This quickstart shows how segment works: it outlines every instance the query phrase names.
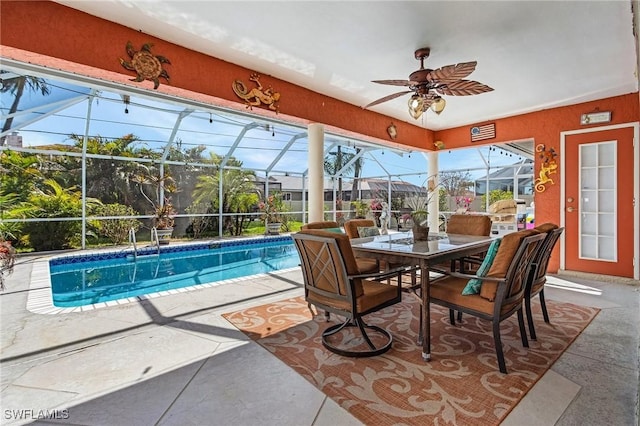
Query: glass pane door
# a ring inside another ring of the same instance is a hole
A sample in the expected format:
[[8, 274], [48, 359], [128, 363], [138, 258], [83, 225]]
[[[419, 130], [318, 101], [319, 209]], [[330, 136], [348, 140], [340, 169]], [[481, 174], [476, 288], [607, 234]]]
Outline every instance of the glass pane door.
[[580, 211], [579, 232], [579, 258], [606, 261], [617, 262], [617, 236], [616, 225], [617, 221], [616, 196], [617, 181], [616, 174], [616, 163], [617, 145], [616, 141], [580, 145], [579, 150]]

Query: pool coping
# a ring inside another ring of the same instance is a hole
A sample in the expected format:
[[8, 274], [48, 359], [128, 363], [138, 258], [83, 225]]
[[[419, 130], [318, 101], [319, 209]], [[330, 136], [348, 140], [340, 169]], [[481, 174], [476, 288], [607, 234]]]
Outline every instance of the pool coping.
[[[26, 306], [27, 310], [36, 314], [53, 315], [87, 311], [120, 305], [124, 305], [149, 299], [188, 292], [200, 289], [210, 288], [231, 283], [235, 283], [268, 276], [270, 274], [282, 274], [297, 270], [299, 267], [287, 268], [268, 273], [257, 274], [200, 284], [174, 289], [161, 291], [138, 296], [75, 307], [58, 307], [53, 304], [49, 266], [51, 261], [61, 260], [103, 258], [111, 253], [116, 253], [120, 256], [129, 253], [133, 253], [133, 249], [129, 248], [115, 251], [92, 250], [79, 253], [55, 255], [37, 261], [33, 263], [32, 271]], [[221, 247], [247, 244], [290, 239], [290, 236], [275, 236], [273, 237], [263, 237], [227, 240], [216, 240], [204, 242], [177, 244], [171, 247], [160, 247], [160, 252], [194, 251], [194, 247], [213, 246]]]

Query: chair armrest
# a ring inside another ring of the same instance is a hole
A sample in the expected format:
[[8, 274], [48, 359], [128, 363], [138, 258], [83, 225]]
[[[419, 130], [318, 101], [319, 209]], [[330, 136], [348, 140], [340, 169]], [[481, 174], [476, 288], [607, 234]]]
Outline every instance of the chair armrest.
[[348, 278], [351, 279], [359, 278], [362, 279], [372, 279], [370, 278], [382, 279], [398, 275], [405, 272], [409, 272], [411, 269], [408, 267], [402, 266], [404, 267], [399, 267], [385, 271], [376, 273], [361, 274], [353, 275], [349, 275]]
[[480, 276], [455, 272], [451, 272], [446, 275], [458, 278], [473, 279], [477, 279], [485, 281], [501, 282], [505, 281], [505, 278], [493, 277]]

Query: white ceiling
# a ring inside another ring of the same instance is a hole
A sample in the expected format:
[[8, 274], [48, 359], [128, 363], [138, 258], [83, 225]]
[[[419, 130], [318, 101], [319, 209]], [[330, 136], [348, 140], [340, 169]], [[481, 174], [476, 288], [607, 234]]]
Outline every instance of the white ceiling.
[[424, 66], [430, 68], [477, 60], [477, 68], [468, 78], [494, 87], [494, 92], [464, 97], [446, 97], [447, 107], [440, 116], [429, 112], [416, 122], [408, 115], [406, 104], [409, 94], [374, 107], [374, 111], [435, 130], [476, 123], [497, 118], [638, 91], [635, 41], [632, 29], [633, 18], [630, 1], [448, 1], [157, 1], [117, 0], [91, 1], [63, 0], [57, 2], [163, 39], [245, 67], [264, 75], [270, 75], [359, 106], [404, 89], [370, 82], [382, 79], [405, 79], [420, 66], [413, 53], [417, 48], [431, 47], [431, 54]]

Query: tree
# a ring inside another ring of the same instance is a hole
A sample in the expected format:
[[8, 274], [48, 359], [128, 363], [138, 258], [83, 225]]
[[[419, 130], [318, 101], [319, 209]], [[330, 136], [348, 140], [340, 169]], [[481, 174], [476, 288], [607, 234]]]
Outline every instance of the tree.
[[[330, 152], [324, 160], [324, 171], [328, 174], [334, 176], [338, 173], [341, 172], [337, 177], [338, 181], [338, 190], [339, 198], [337, 202], [338, 211], [342, 209], [343, 189], [343, 177], [353, 174], [354, 178], [351, 191], [350, 201], [358, 200], [358, 184], [363, 165], [363, 160], [360, 154], [361, 150], [355, 147], [355, 151], [343, 150], [341, 146], [338, 146], [335, 152]], [[351, 202], [350, 204], [352, 209], [355, 208]], [[344, 166], [351, 163], [348, 167]], [[357, 160], [353, 161], [356, 156]]]
[[[257, 204], [257, 190], [255, 186], [255, 175], [253, 171], [241, 169], [242, 162], [232, 157], [226, 163], [231, 168], [225, 168], [221, 172], [217, 169], [212, 169], [213, 173], [199, 176], [193, 192], [193, 204], [207, 203], [211, 205], [216, 212], [220, 211], [220, 205], [223, 213], [239, 213], [235, 209], [246, 204], [245, 194], [256, 194], [255, 200]], [[240, 234], [245, 220], [243, 215], [240, 219], [224, 216], [223, 231], [235, 236]], [[218, 166], [222, 164], [222, 156], [212, 153], [209, 161]], [[222, 200], [220, 200], [219, 192], [220, 185], [222, 189]]]
[[444, 211], [453, 210], [449, 204], [450, 199], [455, 198], [456, 200], [456, 210], [458, 207], [458, 201], [463, 199], [466, 200], [474, 185], [474, 183], [469, 172], [457, 171], [446, 171], [439, 174], [439, 210]]
[[[18, 106], [26, 88], [27, 90], [34, 92], [39, 92], [44, 96], [49, 95], [50, 89], [45, 79], [29, 76], [21, 76], [4, 80], [3, 78], [2, 86], [0, 86], [0, 92], [4, 93], [9, 92], [14, 95], [14, 99], [9, 110], [7, 115], [9, 116], [5, 121], [1, 133], [8, 131], [12, 126], [14, 118], [12, 115], [18, 111]], [[6, 136], [2, 136], [0, 139], [0, 145], [4, 145]]]
[[[131, 177], [137, 167], [134, 162], [127, 162], [90, 158], [86, 159], [86, 171], [87, 175], [86, 182], [87, 186], [86, 190], [87, 196], [100, 198], [103, 203], [116, 203], [130, 205], [133, 200], [132, 195], [133, 191]], [[109, 139], [98, 136], [87, 138], [87, 153], [118, 157], [126, 157], [134, 159], [138, 155], [134, 145], [140, 140], [133, 133], [114, 139]], [[77, 148], [82, 149], [84, 137], [73, 134], [69, 137]]]

